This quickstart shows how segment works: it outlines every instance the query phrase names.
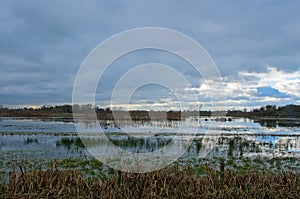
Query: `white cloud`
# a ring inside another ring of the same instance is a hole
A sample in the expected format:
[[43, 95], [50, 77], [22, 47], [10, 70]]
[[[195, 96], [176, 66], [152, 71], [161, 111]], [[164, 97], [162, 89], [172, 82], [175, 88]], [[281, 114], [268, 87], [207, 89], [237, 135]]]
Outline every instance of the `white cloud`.
[[[184, 99], [185, 108], [195, 108], [195, 106], [203, 105], [202, 109], [219, 110], [225, 110], [233, 108], [238, 109], [248, 108], [249, 109], [267, 105], [268, 104], [283, 105], [293, 103], [299, 103], [300, 95], [300, 71], [296, 71], [292, 72], [280, 70], [275, 67], [268, 66], [266, 68], [266, 72], [253, 72], [243, 71], [234, 76], [228, 76], [218, 80], [203, 80], [202, 84], [198, 87], [187, 87], [180, 91], [185, 96]], [[152, 109], [156, 110], [161, 108], [165, 110], [170, 109], [174, 109], [179, 110], [178, 102], [174, 101], [174, 98], [164, 98], [154, 101], [149, 101], [135, 100], [132, 104], [126, 107], [136, 108], [148, 107], [145, 109]], [[273, 92], [261, 95], [258, 91], [259, 88], [269, 88]], [[188, 102], [195, 93], [198, 97], [198, 103]], [[224, 100], [224, 91], [226, 96]], [[126, 106], [124, 103], [122, 106]]]
[[[215, 104], [219, 104], [226, 103], [228, 108], [232, 107], [237, 108], [241, 108], [245, 107], [248, 108], [261, 106], [269, 103], [278, 105], [282, 105], [290, 103], [298, 103], [300, 96], [300, 71], [291, 72], [280, 70], [275, 67], [268, 66], [266, 72], [252, 72], [244, 71], [240, 72], [235, 76], [228, 76], [223, 79], [224, 91], [220, 85], [221, 81], [219, 82], [214, 81], [210, 80], [204, 80], [200, 87], [196, 88], [186, 88], [185, 91], [190, 91], [197, 92], [200, 100], [214, 96]], [[267, 93], [264, 95], [259, 95], [258, 90], [260, 88], [269, 88], [273, 93]], [[221, 100], [222, 92], [225, 92], [227, 100]], [[208, 100], [203, 100], [204, 105]]]
[[270, 86], [271, 87], [277, 89], [281, 92], [300, 97], [300, 71], [297, 71], [289, 72], [277, 69], [276, 67], [268, 66], [267, 68], [267, 72], [262, 73], [254, 72], [239, 72], [240, 77], [246, 79], [244, 78], [252, 79], [252, 81], [248, 81], [245, 83], [249, 84], [254, 87]]

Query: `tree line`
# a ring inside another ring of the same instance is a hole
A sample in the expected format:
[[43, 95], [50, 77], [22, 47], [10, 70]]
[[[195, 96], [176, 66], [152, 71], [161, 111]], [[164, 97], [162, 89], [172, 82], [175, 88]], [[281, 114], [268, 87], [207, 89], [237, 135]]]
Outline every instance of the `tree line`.
[[[84, 113], [85, 111], [96, 112], [98, 119], [113, 119], [113, 112], [120, 116], [124, 115], [124, 117], [129, 116], [123, 113], [128, 112], [121, 109], [102, 108], [98, 106], [94, 106], [90, 104], [84, 105], [67, 105], [58, 105], [54, 106], [50, 105], [45, 105], [39, 108], [4, 108], [2, 105], [0, 108], [0, 117], [33, 117], [37, 116], [42, 117], [65, 117], [72, 118], [73, 109], [77, 110]], [[264, 117], [269, 118], [296, 118], [300, 117], [300, 105], [289, 104], [291, 105], [280, 106], [276, 107], [276, 105], [268, 105], [257, 108], [247, 111], [246, 109], [242, 110], [229, 110], [226, 112], [226, 116], [235, 117], [260, 118]], [[189, 110], [181, 111], [172, 110], [166, 111], [157, 111], [135, 110], [130, 110], [129, 114], [132, 120], [148, 120], [152, 118], [164, 118], [177, 120], [188, 117], [193, 116], [207, 116], [216, 115], [217, 111], [216, 112], [210, 111], [193, 111]]]
[[227, 116], [241, 117], [254, 118], [264, 118], [262, 117], [271, 118], [296, 118], [300, 117], [300, 107], [299, 105], [289, 104], [290, 105], [280, 106], [276, 107], [276, 105], [268, 105], [253, 109], [249, 111], [243, 110], [237, 110], [227, 111]]
[[149, 120], [154, 118], [161, 119], [180, 120], [180, 119], [192, 116], [211, 116], [211, 111], [189, 111], [191, 110], [181, 111], [172, 110], [166, 111], [156, 111], [138, 110], [134, 110], [126, 111], [122, 109], [103, 108], [89, 104], [85, 105], [78, 105], [59, 105], [53, 106], [49, 105], [45, 105], [39, 108], [26, 108], [28, 107], [20, 108], [0, 108], [0, 117], [62, 117], [71, 118], [73, 117], [72, 113], [75, 108], [77, 113], [78, 112], [83, 114], [88, 113], [96, 113], [98, 119], [109, 120], [114, 120], [114, 114], [116, 114], [120, 117], [124, 117], [125, 120], [129, 112], [129, 115], [132, 120]]

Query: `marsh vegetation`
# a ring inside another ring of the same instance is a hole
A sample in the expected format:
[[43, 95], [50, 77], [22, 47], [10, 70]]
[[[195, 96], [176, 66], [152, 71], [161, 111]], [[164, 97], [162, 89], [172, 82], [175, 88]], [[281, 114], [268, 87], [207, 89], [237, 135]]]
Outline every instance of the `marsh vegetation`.
[[[198, 130], [194, 136], [188, 132], [176, 132], [181, 121], [166, 121], [161, 123], [148, 121], [138, 122], [133, 126], [126, 125], [115, 125], [112, 120], [103, 127], [104, 134], [99, 136], [93, 128], [93, 123], [82, 124], [88, 128], [88, 135], [79, 137], [78, 136], [72, 122], [60, 120], [48, 120], [3, 118], [0, 123], [1, 138], [0, 143], [0, 163], [1, 197], [8, 198], [26, 197], [30, 198], [53, 197], [57, 196], [86, 198], [87, 197], [97, 197], [108, 198], [112, 197], [131, 198], [170, 198], [175, 196], [189, 198], [239, 197], [248, 198], [258, 197], [299, 198], [300, 148], [300, 132], [298, 126], [269, 126], [252, 120], [241, 118], [227, 118], [223, 119], [210, 117], [187, 120], [185, 126], [196, 126]], [[123, 173], [110, 168], [92, 156], [89, 152], [89, 147], [105, 147], [104, 135], [115, 145], [127, 151], [141, 153], [155, 151], [167, 145], [173, 140], [180, 140], [192, 139], [191, 144], [183, 156], [162, 170], [144, 174], [137, 174]], [[215, 146], [207, 152], [204, 157], [200, 155], [212, 140]], [[122, 132], [122, 128], [126, 130], [129, 134]]]

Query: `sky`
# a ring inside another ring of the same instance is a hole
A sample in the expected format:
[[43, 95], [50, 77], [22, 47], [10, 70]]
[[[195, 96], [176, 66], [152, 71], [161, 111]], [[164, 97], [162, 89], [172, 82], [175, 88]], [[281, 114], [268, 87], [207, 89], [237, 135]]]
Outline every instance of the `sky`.
[[[299, 1], [282, 1], [276, 0], [242, 1], [236, 0], [226, 1], [200, 1], [196, 0], [184, 1], [175, 0], [153, 1], [124, 1], [120, 0], [112, 1], [93, 1], [55, 0], [51, 1], [35, 0], [20, 1], [8, 0], [0, 2], [0, 104], [8, 107], [41, 106], [47, 104], [71, 104], [73, 87], [77, 72], [86, 57], [99, 43], [120, 32], [135, 28], [150, 27], [159, 27], [173, 29], [187, 35], [202, 45], [216, 65], [221, 77], [219, 80], [207, 80], [198, 75], [190, 65], [183, 60], [169, 53], [151, 49], [140, 52], [133, 52], [115, 61], [105, 72], [97, 87], [95, 100], [98, 105], [105, 107], [109, 104], [114, 87], [120, 78], [134, 66], [154, 62], [169, 65], [186, 77], [190, 82], [190, 87], [178, 87], [178, 92], [182, 94], [187, 102], [191, 91], [197, 96], [198, 104], [202, 104], [203, 109], [223, 109], [226, 103], [226, 109], [237, 109], [258, 107], [270, 104], [279, 106], [287, 104], [300, 104], [300, 22]], [[129, 102], [115, 102], [116, 106], [122, 107], [148, 109], [178, 109], [178, 102], [176, 95], [166, 88], [158, 85], [145, 85], [138, 88], [132, 95]], [[220, 81], [224, 86], [226, 98], [218, 97], [220, 90], [213, 85]], [[216, 96], [212, 105], [211, 95]], [[193, 102], [189, 106], [184, 108], [193, 108]], [[162, 79], [171, 78], [161, 75]], [[148, 77], [146, 73], [140, 76]]]

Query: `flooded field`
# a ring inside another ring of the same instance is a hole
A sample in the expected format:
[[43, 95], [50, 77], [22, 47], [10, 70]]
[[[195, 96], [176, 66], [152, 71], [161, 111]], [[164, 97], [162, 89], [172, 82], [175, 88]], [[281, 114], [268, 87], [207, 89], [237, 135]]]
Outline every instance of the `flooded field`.
[[164, 147], [172, 141], [180, 143], [185, 140], [190, 140], [191, 144], [183, 156], [173, 163], [182, 166], [189, 164], [201, 169], [201, 165], [209, 164], [217, 168], [221, 159], [225, 159], [225, 167], [241, 171], [253, 168], [275, 172], [291, 171], [300, 173], [300, 129], [298, 120], [253, 120], [241, 118], [228, 118], [204, 117], [202, 118], [189, 118], [184, 121], [142, 121], [131, 123], [115, 123], [111, 121], [100, 121], [102, 134], [98, 133], [97, 125], [88, 121], [79, 125], [86, 130], [84, 136], [79, 137], [73, 121], [57, 118], [53, 119], [31, 118], [0, 118], [0, 175], [4, 180], [10, 171], [23, 167], [29, 170], [34, 169], [44, 169], [54, 164], [63, 168], [75, 168], [85, 171], [87, 175], [104, 175], [103, 173], [109, 173], [109, 168], [92, 157], [90, 150], [95, 149], [105, 151], [106, 143], [104, 138], [108, 138], [113, 144], [126, 151], [139, 153], [152, 152]]

